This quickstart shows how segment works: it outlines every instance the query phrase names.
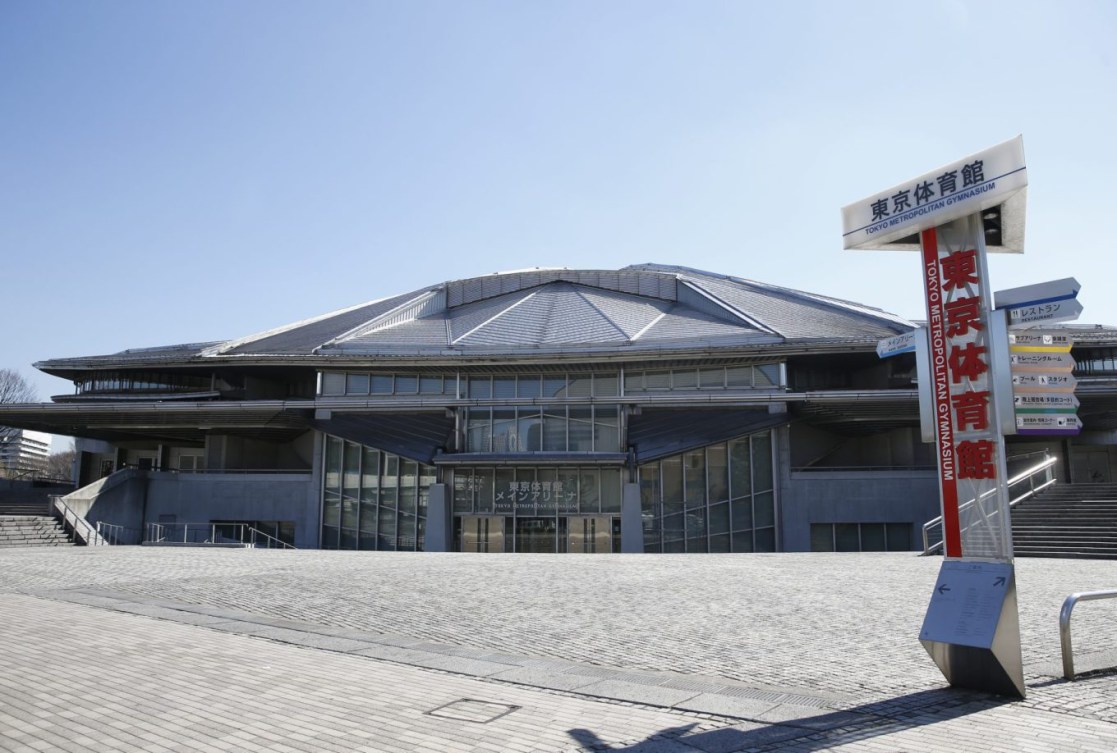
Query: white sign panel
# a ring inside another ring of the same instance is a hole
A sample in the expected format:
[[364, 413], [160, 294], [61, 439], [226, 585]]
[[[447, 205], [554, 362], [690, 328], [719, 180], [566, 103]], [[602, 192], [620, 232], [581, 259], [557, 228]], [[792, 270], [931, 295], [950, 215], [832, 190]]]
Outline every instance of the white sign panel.
[[915, 351], [916, 345], [916, 331], [913, 331], [879, 341], [876, 350], [877, 354], [879, 358], [885, 358], [901, 354]]
[[[861, 200], [843, 208], [843, 249], [886, 249], [889, 244], [916, 233], [1000, 205], [1027, 186], [1027, 173], [1021, 136]], [[1022, 229], [1018, 249], [1002, 240], [1001, 250], [1022, 252]], [[998, 246], [990, 244], [991, 251]]]
[[995, 308], [1017, 308], [1076, 298], [1081, 286], [1075, 278], [1065, 278], [1063, 279], [1000, 291], [994, 293], [994, 302]]
[[992, 646], [1004, 602], [1014, 579], [1013, 566], [1006, 563], [945, 561], [942, 566], [920, 634], [920, 640], [983, 648]]
[[1008, 308], [1009, 327], [1025, 326], [1041, 322], [1052, 323], [1077, 320], [1083, 310], [1082, 304], [1073, 299], [1067, 299], [1015, 308]]

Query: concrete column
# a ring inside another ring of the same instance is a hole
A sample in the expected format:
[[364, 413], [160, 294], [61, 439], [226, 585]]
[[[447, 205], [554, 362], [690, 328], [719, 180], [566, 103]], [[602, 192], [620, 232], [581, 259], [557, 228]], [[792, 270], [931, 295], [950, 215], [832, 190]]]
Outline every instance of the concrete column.
[[424, 547], [427, 552], [447, 552], [452, 551], [453, 539], [453, 526], [451, 502], [447, 485], [443, 483], [438, 483], [430, 485], [428, 497]]
[[622, 490], [621, 521], [621, 553], [643, 553], [644, 549], [640, 487], [638, 483], [624, 483]]

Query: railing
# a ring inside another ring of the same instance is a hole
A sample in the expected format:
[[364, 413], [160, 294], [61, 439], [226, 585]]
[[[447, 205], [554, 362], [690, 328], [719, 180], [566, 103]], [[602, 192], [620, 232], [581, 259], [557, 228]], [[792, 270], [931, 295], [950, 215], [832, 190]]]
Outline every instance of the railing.
[[[1054, 467], [1059, 459], [1045, 453], [1029, 453], [1012, 459], [1015, 460], [1035, 454], [1043, 454], [1044, 460], [1026, 469], [1007, 481], [1010, 497], [1009, 505], [1010, 509], [1057, 482], [1054, 476]], [[923, 525], [924, 555], [930, 555], [943, 548], [942, 517], [938, 516]], [[959, 513], [966, 511], [972, 506], [996, 493], [998, 489], [994, 488], [977, 497], [966, 502], [959, 506]], [[1025, 483], [1029, 484], [1027, 490], [1015, 497], [1011, 497], [1014, 487]], [[937, 527], [938, 531], [937, 540], [932, 544], [932, 533]], [[1036, 477], [1043, 473], [1043, 481], [1037, 485]]]
[[295, 549], [295, 547], [277, 538], [244, 523], [189, 523], [169, 524], [147, 523], [143, 543], [147, 544], [182, 545], [239, 545], [254, 548], [264, 548]]
[[96, 529], [106, 544], [112, 545], [133, 544], [139, 544], [142, 539], [142, 531], [139, 529], [131, 528], [120, 525], [99, 521], [96, 525]]
[[51, 510], [54, 515], [62, 520], [63, 525], [71, 531], [78, 542], [88, 546], [105, 545], [107, 543], [89, 521], [75, 512], [63, 502], [61, 496], [52, 496]]
[[1075, 674], [1074, 670], [1070, 623], [1072, 612], [1078, 601], [1096, 600], [1110, 598], [1117, 598], [1117, 590], [1100, 590], [1102, 591], [1083, 592], [1072, 594], [1066, 598], [1060, 611], [1059, 624], [1064, 677], [1068, 680], [1073, 680]]

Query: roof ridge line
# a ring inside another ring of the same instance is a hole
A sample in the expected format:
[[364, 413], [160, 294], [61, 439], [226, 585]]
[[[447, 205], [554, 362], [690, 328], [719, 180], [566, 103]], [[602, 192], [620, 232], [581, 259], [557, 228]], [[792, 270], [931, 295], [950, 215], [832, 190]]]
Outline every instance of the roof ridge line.
[[456, 338], [450, 340], [449, 345], [453, 346], [457, 344], [462, 340], [494, 321], [533, 297], [538, 293], [538, 290], [534, 290], [522, 298], [514, 303], [502, 309], [497, 313], [482, 322]]
[[764, 322], [749, 315], [718, 297], [699, 284], [697, 280], [680, 277], [679, 282], [708, 300], [719, 308], [729, 313], [746, 324], [766, 333], [782, 337], [786, 339], [786, 335]]
[[[390, 323], [386, 321], [409, 307], [428, 302], [445, 290], [442, 285], [426, 290], [383, 313], [346, 331], [322, 343], [311, 350], [312, 353], [319, 353], [322, 349], [359, 335], [370, 334], [381, 329], [387, 329], [402, 322]], [[386, 326], [377, 327], [382, 324]]]

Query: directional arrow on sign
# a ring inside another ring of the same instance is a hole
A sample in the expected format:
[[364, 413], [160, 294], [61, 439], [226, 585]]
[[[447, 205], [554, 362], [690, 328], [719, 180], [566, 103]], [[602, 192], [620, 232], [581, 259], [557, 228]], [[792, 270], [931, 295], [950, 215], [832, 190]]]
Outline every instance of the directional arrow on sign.
[[1011, 368], [1014, 374], [1026, 370], [1048, 372], [1071, 372], [1075, 366], [1075, 361], [1069, 353], [1047, 353], [1026, 352], [1022, 353], [1011, 353], [1009, 357]]
[[1063, 279], [999, 291], [994, 293], [994, 304], [996, 309], [1011, 308], [1018, 308], [1054, 302], [1075, 299], [1081, 287], [1075, 278], [1065, 278]]
[[1073, 392], [1077, 384], [1077, 379], [1070, 373], [1057, 374], [1053, 373], [1029, 373], [1021, 372], [1012, 374], [1012, 381], [1014, 392]]
[[943, 583], [937, 590], [940, 595], [944, 594], [945, 592], [949, 592], [951, 589], [947, 587], [947, 584]]
[[1020, 307], [1013, 306], [1008, 308], [1009, 320], [1008, 327], [1031, 325], [1038, 322], [1051, 323], [1077, 320], [1083, 310], [1083, 305], [1076, 300], [1069, 299], [1033, 304]]
[[995, 579], [994, 583], [994, 587], [999, 586], [1003, 586], [1006, 582], [1006, 576], [1000, 576]]

